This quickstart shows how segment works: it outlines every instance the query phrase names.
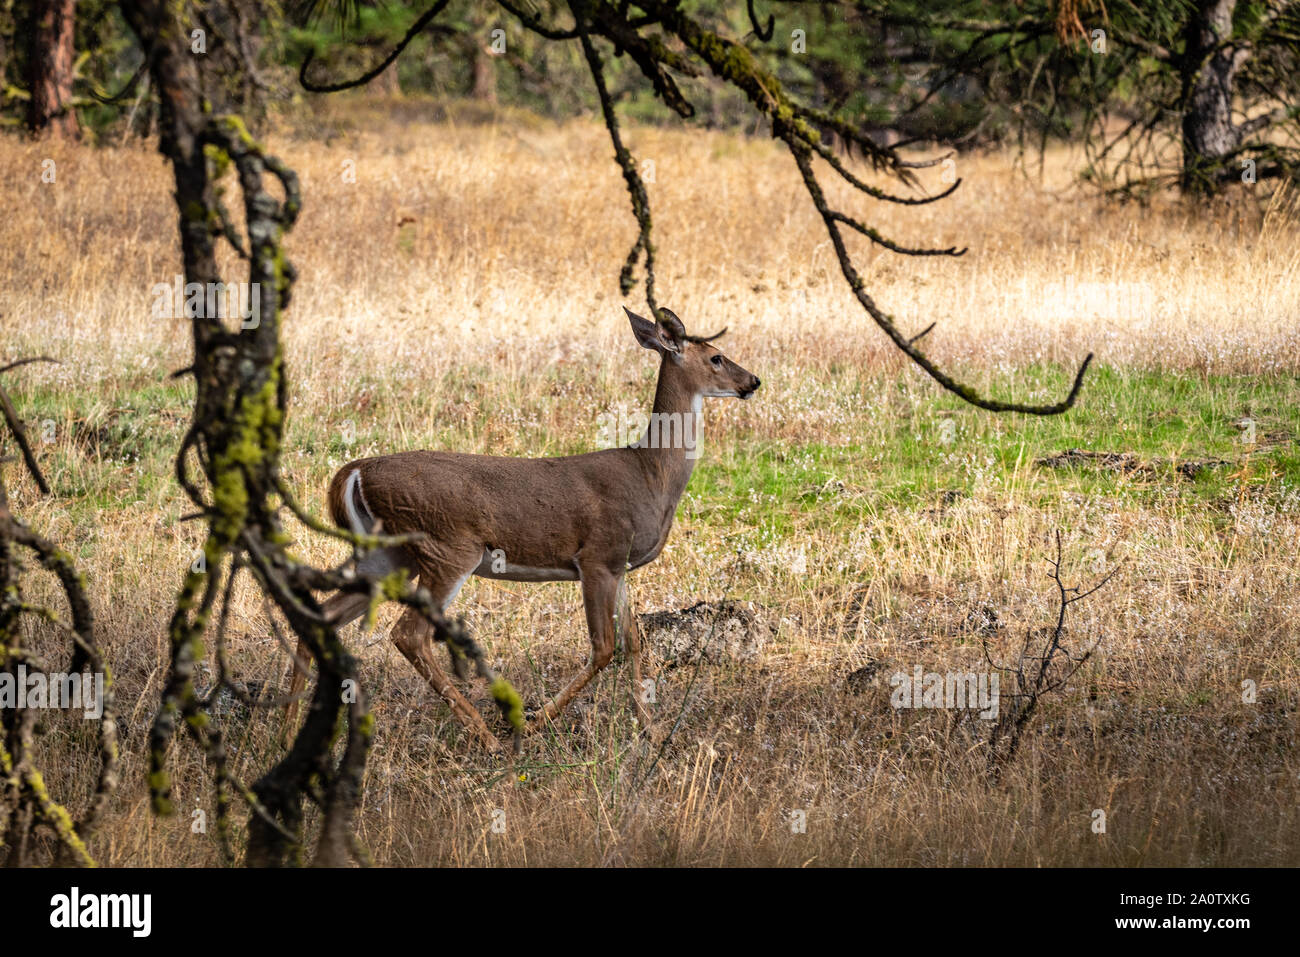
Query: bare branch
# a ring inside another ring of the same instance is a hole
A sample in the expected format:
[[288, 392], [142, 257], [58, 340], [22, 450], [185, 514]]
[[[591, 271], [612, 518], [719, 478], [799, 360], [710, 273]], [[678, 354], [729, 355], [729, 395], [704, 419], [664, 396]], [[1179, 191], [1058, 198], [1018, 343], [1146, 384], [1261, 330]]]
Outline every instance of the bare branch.
[[[8, 427], [19, 447], [25, 464], [43, 494], [50, 494], [50, 488], [41, 470], [29, 443], [22, 423], [6, 391], [0, 385], [0, 410]], [[0, 373], [34, 362], [41, 361], [57, 361], [43, 356], [22, 359], [11, 363], [0, 369]]]
[[307, 91], [319, 93], [332, 93], [364, 85], [382, 73], [395, 61], [406, 48], [442, 11], [451, 0], [438, 0], [435, 4], [415, 21], [391, 53], [375, 67], [352, 80], [329, 84], [314, 84], [306, 79], [307, 69], [314, 58], [314, 52], [309, 50], [299, 70], [299, 82]]
[[747, 13], [755, 35], [760, 41], [765, 43], [770, 41], [774, 35], [775, 23], [775, 15], [769, 15], [766, 27], [761, 26], [754, 6], [754, 0], [746, 0]]
[[630, 251], [620, 275], [620, 288], [625, 296], [630, 290], [634, 281], [633, 272], [642, 252], [645, 257], [645, 284], [647, 301], [652, 311], [657, 311], [654, 295], [654, 248], [651, 238], [651, 224], [648, 195], [634, 159], [622, 141], [617, 116], [605, 82], [603, 65], [583, 20], [579, 16], [579, 28], [582, 47], [601, 105], [603, 119], [614, 146], [615, 159], [623, 173], [639, 227], [637, 240]]

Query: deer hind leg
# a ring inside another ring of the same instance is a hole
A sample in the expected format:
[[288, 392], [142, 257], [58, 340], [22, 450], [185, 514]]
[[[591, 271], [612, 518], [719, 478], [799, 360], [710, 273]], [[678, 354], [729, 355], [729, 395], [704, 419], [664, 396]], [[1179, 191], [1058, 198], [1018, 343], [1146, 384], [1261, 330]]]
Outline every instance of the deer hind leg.
[[398, 649], [438, 694], [446, 701], [454, 715], [474, 738], [488, 750], [495, 751], [500, 747], [499, 741], [489, 730], [481, 715], [455, 685], [438, 663], [435, 653], [432, 627], [416, 610], [407, 608], [393, 629], [393, 641]]
[[601, 566], [584, 566], [579, 563], [582, 585], [583, 602], [592, 648], [591, 656], [587, 664], [560, 693], [544, 704], [528, 724], [525, 733], [531, 734], [558, 715], [585, 685], [612, 660], [615, 647], [615, 612], [623, 576]]
[[[392, 635], [394, 644], [429, 684], [447, 703], [454, 715], [474, 738], [490, 751], [499, 750], [499, 743], [473, 705], [456, 686], [437, 661], [433, 628], [415, 609], [408, 608], [397, 622]], [[428, 591], [439, 611], [445, 610], [481, 559], [482, 547], [461, 549], [465, 554], [453, 554], [440, 548], [435, 561], [432, 555], [423, 555], [420, 584]]]
[[[288, 745], [290, 731], [299, 707], [298, 697], [305, 687], [311, 661], [307, 644], [300, 639], [290, 665], [289, 702], [284, 706], [280, 738], [281, 745]], [[339, 629], [361, 617], [369, 606], [369, 596], [365, 594], [340, 592], [327, 600], [322, 609], [325, 616]], [[387, 575], [402, 567], [410, 568], [415, 564], [406, 550], [399, 546], [372, 550], [358, 565], [358, 572], [374, 575]]]
[[643, 730], [649, 727], [650, 715], [646, 703], [649, 691], [643, 685], [642, 671], [643, 663], [643, 653], [639, 626], [627, 595], [626, 577], [618, 583], [615, 617], [615, 627], [631, 666], [633, 704], [638, 721]]

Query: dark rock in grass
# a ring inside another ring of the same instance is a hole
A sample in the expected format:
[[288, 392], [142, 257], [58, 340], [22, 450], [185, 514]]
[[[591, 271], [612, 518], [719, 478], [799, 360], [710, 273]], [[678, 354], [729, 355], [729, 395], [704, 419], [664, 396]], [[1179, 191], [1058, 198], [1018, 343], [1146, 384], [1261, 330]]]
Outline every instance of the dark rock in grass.
[[1151, 475], [1168, 469], [1186, 478], [1193, 479], [1207, 470], [1233, 464], [1225, 459], [1159, 459], [1151, 461], [1143, 461], [1133, 452], [1101, 452], [1074, 448], [1037, 459], [1034, 464], [1051, 469], [1078, 468], [1086, 465], [1127, 474], [1142, 474]]
[[845, 689], [852, 694], [863, 694], [879, 686], [881, 674], [885, 667], [885, 663], [875, 659], [868, 659], [865, 664], [849, 673], [845, 679]]
[[697, 662], [702, 656], [705, 662], [716, 664], [727, 662], [749, 662], [755, 660], [777, 630], [775, 626], [759, 614], [752, 602], [727, 601], [717, 603], [702, 601], [686, 609], [649, 612], [638, 616], [644, 640], [669, 667]]

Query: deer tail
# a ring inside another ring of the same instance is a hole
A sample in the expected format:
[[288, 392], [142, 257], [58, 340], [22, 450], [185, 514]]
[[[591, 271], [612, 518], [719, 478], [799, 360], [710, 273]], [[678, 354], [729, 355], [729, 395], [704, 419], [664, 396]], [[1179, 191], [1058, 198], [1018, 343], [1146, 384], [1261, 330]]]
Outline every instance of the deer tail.
[[341, 469], [333, 478], [328, 493], [328, 500], [331, 517], [336, 525], [357, 534], [367, 534], [374, 528], [374, 519], [367, 507], [361, 485], [361, 470], [356, 467]]

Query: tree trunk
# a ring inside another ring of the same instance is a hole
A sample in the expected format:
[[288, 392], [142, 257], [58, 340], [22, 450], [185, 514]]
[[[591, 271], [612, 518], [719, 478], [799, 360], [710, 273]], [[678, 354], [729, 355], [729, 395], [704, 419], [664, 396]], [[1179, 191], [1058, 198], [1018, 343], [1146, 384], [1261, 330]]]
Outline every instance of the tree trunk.
[[1184, 192], [1205, 195], [1215, 192], [1223, 177], [1225, 159], [1239, 145], [1240, 133], [1233, 125], [1231, 115], [1235, 76], [1244, 59], [1244, 52], [1220, 45], [1232, 35], [1235, 0], [1200, 0], [1186, 28], [1186, 50], [1183, 61], [1182, 188]]
[[[300, 863], [305, 857], [304, 802], [310, 798], [323, 806], [315, 862], [336, 867], [347, 862], [371, 732], [356, 665], [314, 594], [351, 584], [293, 560], [279, 515], [287, 495], [279, 475], [288, 389], [279, 334], [297, 272], [284, 255], [283, 238], [295, 223], [301, 204], [297, 175], [260, 146], [239, 117], [226, 111], [248, 64], [243, 51], [231, 50], [227, 72], [218, 74], [212, 54], [193, 56], [186, 31], [196, 4], [171, 0], [122, 0], [123, 15], [150, 57], [150, 77], [159, 99], [160, 150], [172, 165], [185, 281], [210, 290], [223, 282], [215, 242], [239, 228], [213, 229], [230, 216], [213, 181], [217, 167], [233, 166], [243, 203], [244, 235], [231, 240], [244, 254], [250, 288], [260, 291], [257, 321], [231, 329], [221, 316], [201, 307], [190, 313], [195, 359], [187, 371], [196, 381], [193, 419], [177, 456], [176, 480], [209, 521], [202, 571], [192, 565], [184, 578], [168, 628], [172, 657], [148, 743], [149, 784], [155, 814], [175, 814], [168, 760], [174, 737], [182, 730], [202, 749], [214, 777], [218, 833], [226, 859], [235, 860], [227, 818], [233, 797], [243, 795], [251, 803], [246, 862], [257, 867]], [[287, 754], [246, 791], [237, 787], [228, 770], [228, 753], [221, 731], [192, 680], [207, 637], [221, 654], [226, 614], [221, 587], [246, 569], [307, 647], [317, 665], [318, 680], [305, 721]], [[338, 738], [343, 737], [342, 757], [332, 757]], [[207, 4], [213, 17], [230, 13]], [[344, 682], [351, 682], [355, 693], [345, 697]]]
[[33, 0], [27, 29], [28, 45], [27, 81], [30, 92], [26, 120], [27, 127], [35, 135], [50, 134], [62, 138], [79, 136], [79, 128], [75, 112], [71, 105], [75, 54], [75, 14], [76, 0]]
[[399, 98], [403, 96], [403, 91], [399, 80], [397, 63], [394, 63], [380, 74], [374, 82], [375, 88], [380, 92], [390, 97]]
[[497, 88], [495, 64], [493, 55], [479, 43], [474, 42], [472, 64], [473, 68], [472, 87], [472, 96], [474, 100], [494, 105], [497, 101]]

